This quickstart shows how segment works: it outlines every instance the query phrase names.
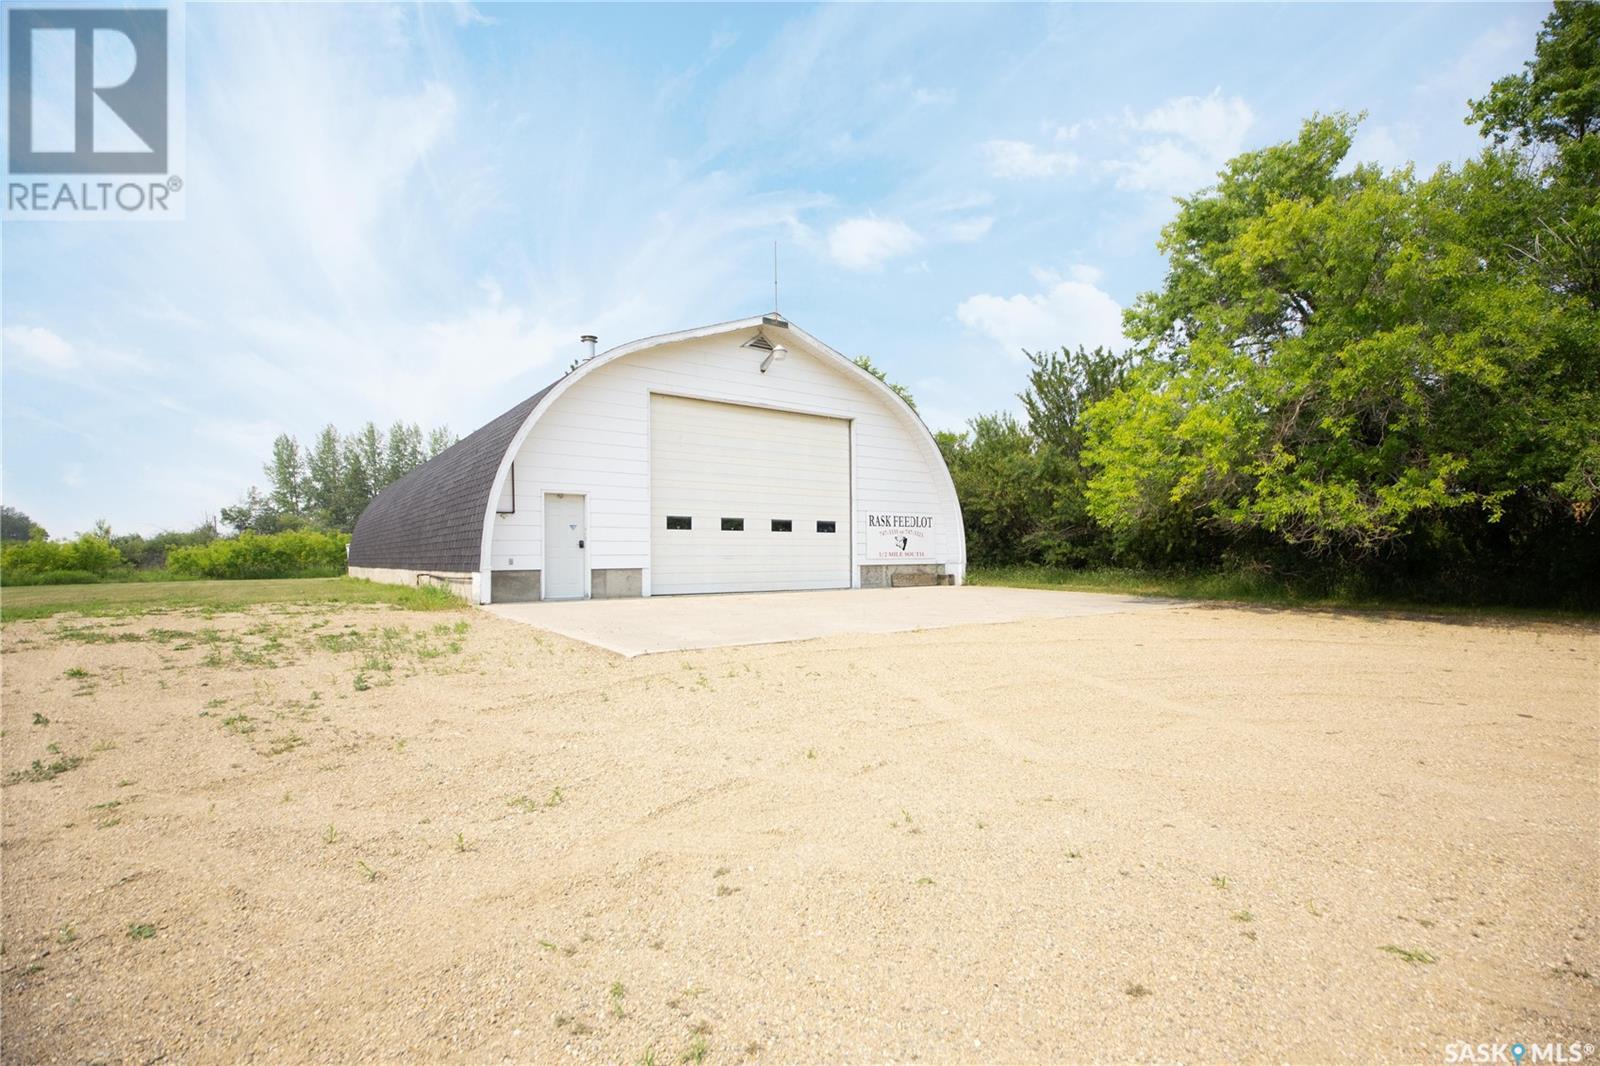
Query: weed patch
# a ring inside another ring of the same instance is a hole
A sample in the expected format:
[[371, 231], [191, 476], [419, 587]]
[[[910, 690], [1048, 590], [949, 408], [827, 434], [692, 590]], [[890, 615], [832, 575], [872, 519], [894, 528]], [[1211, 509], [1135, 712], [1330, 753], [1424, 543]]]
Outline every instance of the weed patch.
[[6, 778], [6, 784], [49, 781], [80, 766], [85, 760], [82, 756], [64, 755], [49, 763], [35, 759], [28, 769], [12, 771]]

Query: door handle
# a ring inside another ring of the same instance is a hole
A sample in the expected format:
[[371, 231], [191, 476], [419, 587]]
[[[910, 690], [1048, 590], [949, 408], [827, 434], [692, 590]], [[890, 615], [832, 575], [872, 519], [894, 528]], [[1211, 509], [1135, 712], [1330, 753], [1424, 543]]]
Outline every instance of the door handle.
[[578, 542], [578, 546], [581, 550], [585, 547], [585, 542], [582, 538]]

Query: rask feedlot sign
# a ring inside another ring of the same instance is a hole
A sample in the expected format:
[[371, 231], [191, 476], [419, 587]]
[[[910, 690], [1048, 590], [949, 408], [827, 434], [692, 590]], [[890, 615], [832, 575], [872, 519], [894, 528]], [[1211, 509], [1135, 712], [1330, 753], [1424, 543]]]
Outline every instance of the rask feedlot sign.
[[933, 532], [934, 516], [923, 514], [873, 513], [867, 515], [866, 557], [871, 560], [888, 561], [919, 561], [932, 559], [934, 555]]

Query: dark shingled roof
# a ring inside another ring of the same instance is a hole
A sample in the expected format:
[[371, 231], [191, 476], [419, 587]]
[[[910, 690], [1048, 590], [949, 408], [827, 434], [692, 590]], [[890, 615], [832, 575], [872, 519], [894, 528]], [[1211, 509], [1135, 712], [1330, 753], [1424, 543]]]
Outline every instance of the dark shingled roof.
[[379, 492], [355, 524], [349, 552], [349, 565], [427, 571], [472, 572], [480, 567], [484, 517], [496, 472], [516, 432], [539, 401], [554, 387], [554, 382]]

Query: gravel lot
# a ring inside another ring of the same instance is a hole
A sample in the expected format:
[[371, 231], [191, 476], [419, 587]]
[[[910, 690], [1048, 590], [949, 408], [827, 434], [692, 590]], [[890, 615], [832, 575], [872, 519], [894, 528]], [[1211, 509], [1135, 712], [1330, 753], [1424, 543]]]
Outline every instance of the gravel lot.
[[1205, 607], [657, 655], [630, 660], [481, 613], [275, 606], [239, 613], [8, 622], [3, 637], [3, 1056], [6, 1062], [104, 1060], [760, 1061], [1443, 1060], [1451, 1042], [1600, 1043], [1600, 637], [1595, 626], [1473, 622]]

